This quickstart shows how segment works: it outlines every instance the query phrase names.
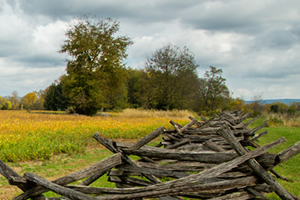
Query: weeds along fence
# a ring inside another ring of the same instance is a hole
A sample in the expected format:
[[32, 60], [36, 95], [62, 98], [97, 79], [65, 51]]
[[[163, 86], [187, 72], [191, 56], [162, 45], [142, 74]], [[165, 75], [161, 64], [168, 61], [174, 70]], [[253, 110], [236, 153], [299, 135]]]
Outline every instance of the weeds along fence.
[[[252, 129], [247, 128], [256, 118], [245, 123], [244, 121], [250, 116], [236, 111], [222, 113], [208, 120], [204, 118], [202, 122], [190, 117], [191, 121], [187, 125], [182, 126], [174, 121], [170, 121], [174, 128], [172, 129], [158, 128], [148, 135], [135, 143], [116, 142], [98, 133], [94, 134], [94, 138], [114, 154], [88, 167], [63, 177], [50, 181], [32, 172], [26, 173], [21, 176], [10, 168], [3, 162], [0, 162], [0, 173], [7, 178], [10, 184], [19, 187], [24, 192], [13, 199], [17, 200], [32, 199], [36, 200], [47, 199], [43, 194], [50, 190], [62, 196], [53, 198], [48, 199], [103, 200], [135, 199], [156, 198], [163, 200], [177, 200], [186, 197], [192, 199], [209, 199], [213, 200], [238, 199], [266, 199], [265, 195], [274, 191], [282, 199], [294, 200], [299, 198], [290, 193], [277, 182], [270, 173], [284, 180], [273, 168], [300, 153], [300, 141], [278, 154], [271, 154], [266, 151], [286, 141], [284, 137], [263, 146], [259, 146], [256, 141], [268, 132], [260, 130], [267, 125], [264, 124]], [[92, 187], [90, 185], [105, 174], [109, 175], [108, 181], [115, 183], [116, 188]], [[149, 142], [162, 135], [162, 140], [155, 146], [147, 146]], [[132, 159], [129, 155], [136, 155], [138, 159]], [[71, 184], [82, 179], [79, 185]]]

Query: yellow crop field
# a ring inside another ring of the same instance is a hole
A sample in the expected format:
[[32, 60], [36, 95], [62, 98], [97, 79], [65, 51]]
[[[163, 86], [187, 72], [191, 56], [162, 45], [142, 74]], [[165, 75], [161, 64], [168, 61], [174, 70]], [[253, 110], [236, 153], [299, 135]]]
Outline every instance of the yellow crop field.
[[185, 124], [189, 121], [188, 118], [174, 119], [158, 117], [150, 117], [146, 116], [142, 117], [135, 116], [133, 117], [123, 116], [103, 117], [99, 116], [91, 117], [79, 115], [51, 114], [52, 113], [40, 112], [14, 111], [8, 110], [9, 111], [0, 110], [0, 159], [4, 161], [15, 161], [40, 159], [41, 160], [50, 159], [54, 154], [65, 153], [84, 152], [87, 145], [91, 145], [96, 143], [92, 137], [94, 133], [98, 131], [107, 137], [113, 139], [119, 138], [126, 139], [133, 139], [140, 138], [150, 133], [160, 126], [167, 128], [171, 128], [169, 121], [172, 120], [180, 124]]

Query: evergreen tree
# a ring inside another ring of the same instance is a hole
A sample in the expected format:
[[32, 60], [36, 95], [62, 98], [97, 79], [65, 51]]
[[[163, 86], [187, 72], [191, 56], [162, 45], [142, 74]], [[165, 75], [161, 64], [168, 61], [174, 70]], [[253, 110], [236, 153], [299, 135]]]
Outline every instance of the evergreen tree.
[[63, 91], [62, 83], [61, 82], [58, 82], [54, 83], [45, 90], [45, 96], [44, 105], [43, 105], [46, 110], [55, 110], [53, 111], [62, 110], [66, 110], [69, 106], [69, 104], [67, 98], [64, 96]]

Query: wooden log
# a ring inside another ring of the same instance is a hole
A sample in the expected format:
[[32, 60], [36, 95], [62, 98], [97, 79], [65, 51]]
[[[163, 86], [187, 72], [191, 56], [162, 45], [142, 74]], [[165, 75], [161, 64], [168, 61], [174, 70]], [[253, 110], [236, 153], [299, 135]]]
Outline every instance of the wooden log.
[[[230, 146], [228, 142], [222, 137], [218, 135], [204, 135], [206, 136], [200, 135], [184, 135], [184, 138], [188, 138], [191, 142], [192, 144], [203, 143], [209, 140], [210, 140], [220, 146], [224, 145], [228, 145]], [[237, 137], [238, 141], [244, 140], [244, 138], [242, 137]], [[231, 146], [230, 148], [232, 149]]]
[[[154, 158], [165, 159], [170, 159], [180, 161], [190, 161], [206, 163], [217, 164], [229, 161], [238, 156], [237, 155], [236, 153], [232, 151], [221, 152], [207, 151], [191, 151], [172, 149], [165, 149], [146, 146], [138, 150], [133, 150], [123, 149], [123, 150], [126, 154], [130, 154], [140, 156], [144, 155], [148, 157]], [[260, 156], [256, 159], [266, 168], [273, 168], [277, 163], [276, 164], [277, 155], [275, 154], [266, 154], [261, 156]]]
[[263, 124], [251, 130], [250, 133], [245, 134], [248, 135], [253, 135], [254, 137], [255, 133], [256, 132], [267, 126], [267, 123], [263, 123]]
[[270, 193], [274, 191], [274, 187], [270, 185], [262, 184], [257, 184], [254, 186], [252, 186], [250, 187], [260, 192], [266, 193]]
[[[253, 159], [251, 159], [247, 161], [247, 163], [252, 170], [262, 179], [268, 184], [271, 185], [275, 187], [275, 191], [278, 196], [284, 200], [294, 200], [294, 199], [291, 194], [284, 189], [267, 171], [265, 171], [263, 167], [257, 162]], [[239, 155], [245, 155], [247, 152], [241, 144], [236, 141], [234, 135], [233, 135], [228, 127], [224, 127], [220, 132], [221, 135], [228, 140], [228, 141]]]
[[255, 121], [256, 120], [260, 118], [260, 116], [258, 115], [255, 117], [251, 120], [250, 120], [243, 125], [244, 129], [245, 128]]
[[142, 161], [146, 162], [155, 163], [155, 161], [147, 157], [143, 156], [141, 156], [139, 160], [138, 158], [138, 161]]
[[101, 177], [106, 173], [105, 171], [101, 171], [99, 172], [94, 174], [90, 177], [85, 180], [81, 183], [80, 184], [80, 185], [84, 185], [87, 186], [91, 184], [97, 180]]
[[204, 145], [217, 152], [225, 152], [226, 150], [221, 147], [220, 146], [215, 144], [212, 140], [209, 140], [205, 142]]
[[[154, 190], [150, 191], [133, 193], [130, 194], [114, 195], [101, 196], [97, 199], [104, 200], [113, 200], [130, 199], [143, 197], [144, 198], [149, 198], [158, 197], [166, 195], [178, 195], [183, 196], [187, 194], [193, 192], [208, 191], [213, 190], [211, 191], [215, 191], [217, 187], [219, 190], [230, 189], [238, 187], [243, 187], [249, 185], [253, 185], [257, 178], [253, 177], [248, 177], [244, 178], [231, 180], [228, 180], [216, 182], [205, 184], [188, 184], [180, 187], [170, 188], [163, 190]], [[147, 186], [150, 187], [152, 186]]]
[[108, 176], [120, 176], [118, 177], [123, 176], [142, 176], [142, 174], [137, 172], [135, 172], [125, 171], [118, 168], [117, 170], [110, 170], [108, 174]]
[[[138, 193], [137, 188], [134, 188], [130, 185], [128, 185], [128, 187], [115, 188], [101, 187], [90, 187], [78, 185], [67, 185], [66, 188], [68, 188], [81, 192], [85, 194], [127, 194]], [[209, 183], [213, 183], [215, 182], [211, 182]], [[119, 181], [121, 181], [120, 179]], [[222, 181], [224, 181], [223, 179]]]
[[[52, 182], [59, 185], [66, 185], [68, 184], [76, 181], [91, 176], [96, 173], [100, 173], [100, 171], [104, 171], [104, 172], [122, 163], [121, 157], [121, 153], [117, 153], [98, 162], [97, 163], [83, 169], [76, 172], [63, 177], [57, 179]], [[48, 191], [48, 190], [40, 186], [35, 187], [28, 190], [22, 194], [14, 198], [14, 200], [24, 200], [41, 194]]]
[[168, 145], [164, 148], [171, 149], [175, 149], [183, 145], [187, 144], [191, 142], [189, 139], [184, 139], [181, 141], [171, 145]]
[[211, 128], [212, 127], [220, 127], [225, 124], [232, 128], [233, 129], [235, 129], [235, 125], [236, 127], [235, 123], [227, 119], [223, 119], [225, 120], [215, 121], [214, 121], [209, 124]]
[[278, 165], [278, 158], [277, 154], [265, 154], [260, 156], [256, 158], [255, 158], [257, 162], [259, 162], [262, 167], [267, 170], [269, 170], [273, 168], [277, 165]]
[[176, 148], [176, 150], [180, 150], [194, 152], [212, 151], [213, 150], [209, 148], [203, 144], [191, 143], [189, 143], [182, 146], [178, 146], [180, 147]]
[[74, 200], [96, 200], [97, 198], [89, 196], [80, 192], [75, 191], [59, 185], [54, 183], [47, 180], [42, 177], [38, 176], [38, 175], [31, 172], [29, 172], [24, 174], [24, 178], [44, 187], [56, 193]]
[[201, 119], [205, 122], [209, 121], [207, 120], [209, 119], [204, 118], [206, 117], [201, 116]]
[[185, 133], [184, 138], [188, 138], [189, 139], [193, 142], [204, 142], [208, 140], [217, 141], [226, 141], [227, 144], [227, 141], [223, 138], [220, 136], [216, 134], [217, 135], [190, 135], [186, 134]]
[[206, 151], [194, 152], [181, 150], [167, 149], [158, 148], [152, 147], [143, 147], [142, 149], [136, 150], [122, 149], [122, 151], [129, 155], [145, 156], [150, 158], [155, 157], [155, 158], [172, 159], [186, 161], [195, 161], [209, 163], [221, 163], [226, 162], [233, 159], [233, 158], [237, 157], [237, 154], [235, 153], [219, 152], [217, 153], [213, 151]]
[[138, 149], [140, 148], [160, 135], [164, 132], [164, 128], [163, 126], [156, 129], [156, 130], [149, 134], [145, 137], [140, 140], [136, 143], [132, 145], [132, 146], [128, 148], [131, 149]]
[[[265, 162], [265, 160], [260, 160], [259, 163], [266, 169], [270, 170], [270, 172], [274, 174], [276, 177], [277, 178], [290, 182], [294, 182], [293, 181], [283, 177], [274, 170], [273, 168], [278, 165], [286, 161], [299, 153], [300, 153], [300, 145], [297, 143], [300, 143], [300, 141], [290, 147], [281, 152], [271, 159], [269, 158], [267, 161], [269, 162]], [[253, 141], [249, 141], [250, 145], [256, 148], [260, 146], [261, 145], [259, 145]], [[261, 163], [262, 161], [263, 163], [263, 164]]]
[[[136, 168], [130, 168], [129, 166], [124, 168], [122, 167], [117, 170], [111, 170], [108, 175], [109, 176], [119, 176], [117, 177], [125, 176], [142, 176], [141, 173], [145, 173], [146, 174], [152, 172], [150, 171], [154, 171], [153, 174], [158, 177], [171, 177], [180, 178], [185, 177], [190, 175], [190, 173], [185, 173], [189, 171], [190, 171], [194, 172], [199, 170], [194, 170], [186, 168], [185, 170], [183, 169], [182, 170], [172, 169], [154, 168], [150, 168], [150, 170], [146, 168], [141, 168], [136, 170]], [[237, 171], [230, 171], [217, 176], [217, 178], [213, 178], [214, 182], [217, 181], [226, 179], [239, 178], [248, 176], [249, 174]], [[203, 181], [197, 182], [200, 183], [208, 183], [210, 179], [206, 179]], [[186, 166], [180, 166], [184, 168]], [[79, 185], [83, 185], [85, 184], [81, 184]], [[204, 171], [202, 170], [200, 170], [200, 171]]]
[[7, 165], [1, 160], [0, 161], [0, 172], [8, 181], [10, 185], [15, 185], [20, 187], [21, 190], [22, 188], [25, 190], [26, 190], [26, 187], [27, 181]]
[[[158, 197], [158, 199], [163, 200], [182, 200], [182, 198], [178, 197], [170, 197], [167, 196], [163, 197]], [[142, 199], [143, 199], [143, 198], [142, 197]]]
[[197, 123], [198, 120], [194, 119], [193, 120], [184, 126], [185, 127], [180, 128], [180, 132], [183, 133], [184, 132], [189, 128], [196, 123]]
[[[123, 153], [122, 158], [127, 164], [128, 164], [134, 167], [140, 167], [140, 166], [137, 162], [133, 160], [127, 155], [124, 155]], [[143, 174], [143, 176], [144, 176], [149, 180], [154, 183], [159, 183], [161, 182], [158, 178], [151, 174]]]
[[239, 171], [231, 171], [224, 173], [218, 176], [218, 178], [222, 178], [226, 179], [235, 178], [245, 177], [249, 175], [249, 174], [244, 173]]
[[171, 142], [178, 141], [176, 142], [182, 141], [180, 140], [184, 137], [180, 134], [176, 133], [177, 134], [163, 134], [165, 135], [169, 138], [162, 138], [166, 141], [170, 141]]
[[243, 145], [241, 146], [246, 146], [257, 147], [257, 143], [256, 145], [255, 141], [258, 141], [259, 138], [267, 134], [268, 132], [269, 131], [264, 131], [251, 138], [249, 135], [245, 135], [244, 138], [244, 140], [239, 142]]
[[286, 149], [278, 154], [278, 160], [279, 158], [278, 164], [282, 163], [288, 160], [296, 155], [300, 153], [300, 141], [298, 141], [298, 142]]
[[261, 193], [252, 188], [248, 187], [247, 186], [246, 190], [256, 196], [260, 197], [262, 199], [266, 199], [266, 197]]
[[[7, 165], [1, 160], [0, 161], [0, 172], [8, 181], [10, 185], [14, 185], [20, 188], [24, 192], [34, 187], [36, 185], [32, 185], [34, 184], [28, 182], [22, 177]], [[35, 200], [46, 200], [46, 197], [43, 195], [37, 195], [31, 199]]]
[[271, 169], [270, 172], [274, 175], [275, 175], [276, 178], [289, 182], [295, 182], [293, 180], [289, 179], [286, 178], [277, 173], [274, 169]]
[[249, 117], [250, 117], [251, 113], [247, 112], [249, 113], [246, 113], [246, 114], [242, 116], [238, 119], [235, 121], [241, 122], [245, 120]]
[[234, 117], [230, 112], [223, 112], [219, 115], [223, 116], [222, 115], [226, 117], [224, 118], [232, 119], [236, 119], [235, 115]]
[[155, 184], [149, 181], [139, 179], [130, 177], [121, 177], [109, 176], [108, 181], [111, 182], [120, 183], [124, 184], [129, 185], [132, 187], [137, 186], [147, 186]]
[[118, 169], [131, 172], [136, 172], [144, 174], [152, 174], [158, 177], [169, 177], [180, 178], [185, 177], [190, 175], [189, 173], [181, 172], [179, 172], [168, 170], [159, 169], [155, 168], [137, 167], [128, 166], [124, 165], [126, 166], [120, 166]]
[[268, 132], [269, 131], [264, 131], [256, 135], [252, 138], [249, 140], [249, 142], [254, 141], [258, 141], [259, 138], [267, 134]]
[[197, 120], [195, 124], [197, 127], [201, 127], [202, 123], [200, 122], [196, 119], [191, 116], [189, 116], [189, 119], [193, 120]]
[[210, 135], [212, 134], [217, 135], [217, 130], [220, 128], [218, 127], [209, 127], [201, 129], [190, 130], [184, 133], [187, 134], [193, 134], [206, 135]]
[[113, 141], [107, 138], [98, 132], [94, 134], [93, 137], [95, 139], [109, 150], [114, 153], [116, 153], [120, 152], [117, 148], [116, 142]]
[[[101, 196], [97, 199], [106, 200], [116, 200], [125, 199], [142, 198], [140, 197], [147, 198], [151, 198], [158, 197], [166, 195], [185, 195], [192, 192], [210, 191], [219, 190], [226, 190], [238, 187], [243, 187], [247, 186], [254, 185], [257, 180], [253, 175], [249, 177], [241, 178], [208, 183], [204, 184], [190, 184], [184, 185], [180, 187], [170, 188], [163, 190], [150, 190], [139, 192], [140, 188], [102, 188], [96, 187], [74, 186], [66, 186], [74, 190], [79, 191], [85, 194], [115, 194], [113, 195]], [[145, 188], [156, 186], [154, 185], [148, 186]]]
[[236, 199], [241, 200], [246, 200], [255, 198], [256, 196], [252, 194], [247, 193], [249, 192], [241, 191], [243, 192], [238, 192], [225, 195], [218, 197], [208, 199], [211, 200], [238, 200]]
[[165, 164], [156, 164], [150, 163], [138, 162], [140, 166], [145, 167], [161, 169], [169, 170], [184, 171], [202, 171], [216, 166], [217, 164], [206, 163], [194, 162], [187, 162], [189, 161], [180, 162], [171, 160], [173, 161], [167, 165], [165, 160], [161, 161]]
[[[185, 134], [196, 135], [218, 135], [217, 132], [218, 131], [220, 127], [206, 127], [208, 128], [198, 129], [190, 130], [186, 132], [185, 133]], [[243, 129], [239, 129], [241, 130], [233, 130], [234, 135], [255, 135], [253, 134], [260, 129], [255, 129], [249, 130]]]
[[183, 127], [179, 124], [174, 122], [175, 121], [170, 120], [170, 122], [174, 127], [177, 132], [181, 133], [180, 128], [181, 128]]

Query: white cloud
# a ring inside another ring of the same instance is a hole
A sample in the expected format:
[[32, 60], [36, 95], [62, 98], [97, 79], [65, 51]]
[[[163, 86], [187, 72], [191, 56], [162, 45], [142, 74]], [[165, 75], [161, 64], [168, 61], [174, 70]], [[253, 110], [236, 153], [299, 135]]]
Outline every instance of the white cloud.
[[67, 24], [65, 22], [59, 21], [55, 21], [57, 22], [46, 24], [48, 25], [41, 25], [37, 26], [33, 33], [33, 45], [32, 43], [34, 50], [43, 54], [52, 54], [59, 51], [60, 49], [60, 45], [62, 45], [63, 41], [66, 39], [64, 35], [65, 33]]

